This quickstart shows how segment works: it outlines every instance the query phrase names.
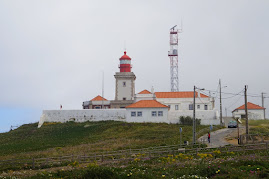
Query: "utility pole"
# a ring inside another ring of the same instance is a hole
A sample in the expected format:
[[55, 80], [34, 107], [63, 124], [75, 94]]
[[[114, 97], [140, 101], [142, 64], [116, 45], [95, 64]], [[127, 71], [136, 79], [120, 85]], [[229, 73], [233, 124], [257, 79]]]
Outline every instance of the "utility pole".
[[104, 109], [104, 70], [102, 73], [102, 109]]
[[226, 116], [227, 118], [227, 108], [225, 108]]
[[222, 119], [222, 104], [221, 91], [221, 80], [219, 79], [220, 93], [220, 125], [222, 125], [223, 124]]
[[194, 86], [194, 90], [193, 105], [193, 144], [197, 143], [196, 142], [196, 121], [195, 112], [196, 108], [195, 101], [196, 93], [196, 89], [202, 90], [206, 90], [204, 88], [200, 89], [202, 88], [196, 88], [198, 87]]
[[238, 144], [240, 144], [240, 140], [239, 127], [239, 118], [236, 119], [237, 123], [237, 127], [238, 139]]
[[195, 112], [195, 98], [196, 94], [195, 93], [196, 88], [194, 85], [194, 92], [193, 107], [193, 146], [196, 142], [196, 127]]
[[248, 139], [249, 130], [248, 127], [249, 127], [248, 124], [248, 116], [247, 101], [247, 85], [245, 85], [245, 94], [244, 92], [245, 98], [245, 111], [246, 125], [246, 129], [247, 141]]
[[[261, 94], [262, 96], [262, 106], [264, 109], [264, 94], [266, 94], [262, 92]], [[265, 118], [265, 108], [264, 110], [264, 120]]]

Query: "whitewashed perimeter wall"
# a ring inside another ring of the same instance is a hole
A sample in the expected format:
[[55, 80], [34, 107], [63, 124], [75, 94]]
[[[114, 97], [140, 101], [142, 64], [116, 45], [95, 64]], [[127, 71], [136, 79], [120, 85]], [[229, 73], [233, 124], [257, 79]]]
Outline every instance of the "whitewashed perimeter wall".
[[84, 109], [82, 110], [43, 110], [43, 113], [40, 119], [38, 127], [41, 127], [44, 122], [62, 122], [62, 123], [70, 121], [80, 122], [93, 121], [103, 121], [108, 120], [121, 121], [125, 121], [126, 117], [126, 110], [124, 109]]
[[[128, 122], [145, 122], [140, 120], [142, 118], [129, 118], [126, 121], [126, 116], [128, 115], [126, 109], [84, 109], [82, 110], [44, 110], [39, 122], [38, 127], [42, 126], [44, 122], [62, 122], [62, 123], [70, 121], [80, 122], [93, 121], [105, 121], [110, 120]], [[179, 116], [188, 116], [193, 117], [193, 110], [184, 111], [178, 110], [180, 111], [168, 111], [168, 119], [166, 121], [165, 119], [167, 115], [167, 111], [164, 109], [164, 118], [154, 117], [149, 117], [150, 120], [146, 122], [156, 122], [175, 123], [179, 123]], [[208, 110], [206, 111], [196, 111], [196, 118], [201, 119], [201, 125], [219, 125], [219, 119], [218, 114], [216, 110]], [[144, 115], [150, 115], [152, 111], [144, 109], [143, 110]]]
[[[218, 111], [216, 110], [196, 110], [196, 117], [197, 119], [201, 119], [201, 124], [204, 125], [219, 125], [220, 123], [219, 117], [218, 115]], [[179, 117], [182, 116], [188, 116], [193, 117], [193, 110], [181, 110], [177, 111], [169, 111], [168, 115], [168, 119], [170, 123], [178, 123], [179, 121]]]

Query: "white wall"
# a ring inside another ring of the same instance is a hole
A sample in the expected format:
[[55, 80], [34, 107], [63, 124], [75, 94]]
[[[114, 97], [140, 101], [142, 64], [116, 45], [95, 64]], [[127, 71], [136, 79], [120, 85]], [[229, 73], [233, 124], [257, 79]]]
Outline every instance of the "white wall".
[[[257, 110], [253, 109], [248, 109], [248, 119], [258, 120], [260, 119], [264, 119], [264, 110], [256, 109]], [[239, 109], [235, 110], [232, 114], [233, 114], [233, 117], [238, 118], [236, 117], [241, 118], [241, 115], [245, 115], [245, 110], [241, 109]]]
[[[177, 105], [179, 106], [179, 110], [189, 110], [189, 105], [192, 104], [193, 104], [193, 98], [156, 98], [156, 100], [163, 104], [168, 105], [166, 106], [170, 105], [170, 110], [173, 111], [175, 110], [175, 105]], [[198, 111], [197, 106], [200, 105], [200, 110], [204, 110], [204, 105], [206, 104], [208, 106], [208, 110], [213, 110], [213, 104], [210, 98], [196, 98], [196, 108]]]
[[[201, 119], [201, 124], [204, 125], [219, 125], [220, 123], [219, 117], [218, 115], [218, 111], [216, 110], [203, 110], [197, 111], [196, 109], [196, 117], [197, 119]], [[179, 117], [182, 116], [190, 116], [192, 119], [193, 115], [193, 110], [184, 110], [172, 111], [170, 110], [169, 112], [168, 119], [170, 123], [178, 123], [179, 121]]]
[[156, 100], [156, 98], [154, 94], [135, 94], [135, 102], [142, 100]]
[[[126, 116], [126, 122], [142, 122], [140, 123], [147, 122], [160, 123], [164, 122], [165, 123], [170, 123], [168, 119], [168, 108], [126, 108], [127, 113]], [[141, 117], [135, 116], [137, 117], [132, 117], [131, 114], [132, 111], [138, 112], [139, 111], [143, 112]], [[158, 116], [158, 111], [163, 111], [163, 116]], [[152, 116], [152, 111], [156, 111], [157, 112], [157, 116]]]
[[102, 101], [91, 101], [92, 103], [92, 105], [102, 105], [102, 104], [106, 105], [110, 105], [110, 101], [104, 101], [106, 100]]
[[[126, 100], [132, 100], [132, 80], [130, 79], [120, 79], [120, 77], [117, 81], [118, 95], [118, 100], [123, 100], [123, 98], [126, 98]], [[125, 84], [127, 85], [123, 86], [123, 82], [127, 83]]]
[[85, 109], [81, 110], [43, 110], [43, 113], [40, 119], [39, 124], [38, 126], [41, 127], [44, 122], [62, 122], [62, 123], [70, 121], [80, 122], [91, 121], [101, 121], [108, 120], [121, 121], [125, 121], [126, 115], [126, 110], [124, 109]]
[[[38, 127], [41, 127], [44, 122], [62, 122], [62, 123], [70, 121], [80, 122], [93, 121], [101, 121], [110, 120], [128, 122], [149, 122], [158, 123], [162, 122], [167, 123], [179, 123], [179, 116], [188, 116], [193, 117], [193, 111], [191, 110], [181, 111], [183, 110], [177, 111], [168, 111], [168, 108], [127, 108], [125, 109], [94, 109], [72, 110], [43, 110], [43, 113], [40, 119]], [[217, 110], [209, 110], [205, 111], [201, 111], [196, 113], [196, 118], [202, 119], [200, 124], [207, 125], [219, 125], [219, 120]], [[131, 111], [142, 111], [143, 117], [131, 117]], [[163, 111], [163, 116], [152, 116], [151, 113], [153, 111]]]

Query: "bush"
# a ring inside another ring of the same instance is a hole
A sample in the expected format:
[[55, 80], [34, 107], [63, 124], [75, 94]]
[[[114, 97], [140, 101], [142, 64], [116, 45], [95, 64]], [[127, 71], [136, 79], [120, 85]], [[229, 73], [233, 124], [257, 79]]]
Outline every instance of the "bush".
[[[185, 125], [193, 125], [193, 118], [192, 118], [189, 116], [184, 117], [186, 116], [180, 116], [179, 120], [180, 124]], [[201, 123], [201, 119], [197, 119], [196, 117], [196, 125], [200, 125]]]

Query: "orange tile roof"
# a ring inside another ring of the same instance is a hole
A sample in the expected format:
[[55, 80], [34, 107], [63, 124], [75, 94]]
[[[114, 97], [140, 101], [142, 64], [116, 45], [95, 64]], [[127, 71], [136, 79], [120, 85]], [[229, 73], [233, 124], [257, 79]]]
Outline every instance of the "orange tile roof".
[[[247, 103], [247, 108], [250, 109], [265, 109], [265, 108], [258, 105], [254, 104], [250, 102]], [[245, 105], [243, 105], [239, 107], [234, 110], [239, 109], [245, 109]]]
[[153, 94], [147, 90], [144, 90], [138, 93], [139, 94]]
[[[159, 98], [193, 98], [193, 91], [183, 91], [179, 92], [155, 92], [156, 97]], [[208, 98], [210, 97], [201, 93], [200, 94], [201, 98]], [[196, 94], [196, 98], [198, 94], [198, 93], [197, 91]]]
[[164, 105], [159, 102], [155, 100], [141, 100], [128, 106], [125, 108], [168, 108], [168, 106]]
[[90, 101], [102, 101], [102, 100], [106, 101], [108, 100], [104, 98], [99, 95], [97, 96]]

